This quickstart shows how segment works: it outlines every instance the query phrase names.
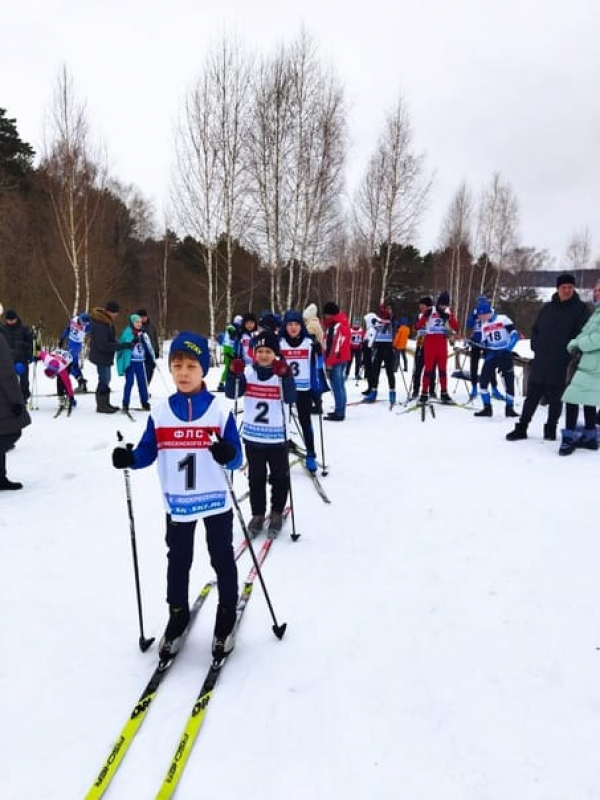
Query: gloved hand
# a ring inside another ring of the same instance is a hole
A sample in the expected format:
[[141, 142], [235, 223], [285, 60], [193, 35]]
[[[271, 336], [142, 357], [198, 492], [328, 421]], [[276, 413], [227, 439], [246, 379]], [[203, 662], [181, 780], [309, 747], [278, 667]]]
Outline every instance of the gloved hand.
[[231, 461], [236, 456], [236, 450], [233, 444], [223, 439], [219, 434], [215, 432], [217, 439], [209, 448], [209, 450], [214, 460], [220, 465], [224, 465]]
[[113, 466], [118, 469], [125, 469], [134, 465], [134, 459], [132, 451], [133, 449], [133, 444], [129, 443], [124, 447], [118, 447], [113, 450], [112, 457]]
[[578, 351], [579, 349], [576, 342], [576, 339], [571, 339], [568, 343], [566, 348], [568, 352], [572, 354]]
[[11, 413], [16, 417], [20, 416], [23, 412], [25, 408], [24, 404], [18, 403], [13, 403], [15, 404], [11, 404]]
[[274, 374], [278, 377], [283, 378], [291, 374], [291, 370], [289, 365], [285, 360], [280, 358], [275, 360], [272, 367]]
[[26, 365], [21, 362], [16, 362], [14, 365], [14, 369], [17, 375], [19, 376], [23, 375], [26, 371]]
[[236, 358], [231, 361], [229, 368], [229, 371], [234, 375], [238, 376], [244, 373], [245, 368], [245, 364], [243, 360], [239, 358]]

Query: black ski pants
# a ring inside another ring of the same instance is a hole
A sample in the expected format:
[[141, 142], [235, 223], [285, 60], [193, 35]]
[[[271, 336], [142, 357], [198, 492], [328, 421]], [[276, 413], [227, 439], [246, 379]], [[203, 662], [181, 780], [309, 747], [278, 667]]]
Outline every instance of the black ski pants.
[[[203, 519], [206, 535], [206, 540], [211, 564], [216, 574], [220, 605], [235, 607], [238, 599], [238, 577], [233, 548], [233, 511], [229, 510]], [[168, 548], [167, 587], [167, 602], [174, 607], [187, 607], [189, 602], [189, 576], [194, 554], [194, 536], [197, 521], [179, 522], [173, 520], [167, 514], [166, 543]]]
[[268, 479], [271, 486], [271, 512], [283, 513], [287, 499], [289, 483], [289, 471], [288, 448], [287, 442], [264, 445], [246, 441], [245, 448], [248, 465], [248, 473], [251, 511], [253, 516], [258, 515], [266, 515], [267, 505], [267, 466], [269, 475]]

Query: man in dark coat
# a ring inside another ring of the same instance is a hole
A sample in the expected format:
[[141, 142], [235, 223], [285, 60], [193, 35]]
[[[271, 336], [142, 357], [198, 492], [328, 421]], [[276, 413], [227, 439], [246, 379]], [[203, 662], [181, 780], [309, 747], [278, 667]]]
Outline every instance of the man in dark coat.
[[104, 308], [98, 307], [93, 308], [89, 315], [90, 319], [89, 341], [90, 343], [89, 360], [96, 365], [98, 376], [98, 382], [96, 390], [97, 413], [116, 413], [120, 408], [109, 404], [111, 369], [116, 351], [133, 347], [133, 342], [119, 344], [116, 340], [114, 321], [119, 312], [119, 305], [114, 301], [108, 301]]
[[570, 355], [566, 349], [568, 342], [579, 334], [590, 314], [589, 309], [575, 290], [575, 277], [569, 273], [562, 273], [557, 280], [557, 290], [553, 295], [550, 302], [544, 304], [541, 309], [531, 331], [531, 347], [534, 353], [534, 358], [530, 366], [527, 394], [520, 419], [514, 430], [506, 435], [506, 440], [513, 441], [527, 438], [527, 428], [542, 398], [546, 398], [548, 405], [547, 421], [544, 427], [544, 439], [555, 440], [557, 426], [562, 410], [561, 397], [566, 385], [566, 373]]
[[13, 359], [9, 346], [4, 336], [0, 335], [0, 490], [17, 490], [22, 489], [22, 483], [8, 480], [6, 473], [6, 454], [14, 445], [21, 435], [22, 428], [26, 427], [31, 422], [14, 368]]
[[22, 393], [26, 402], [30, 398], [29, 379], [29, 366], [33, 356], [33, 334], [30, 328], [23, 324], [15, 309], [7, 309], [4, 315], [5, 324], [0, 327], [0, 331], [5, 337], [10, 349], [15, 369], [18, 375]]
[[155, 358], [160, 358], [160, 353], [159, 342], [156, 328], [150, 320], [146, 309], [141, 309], [135, 312], [142, 320], [142, 331], [148, 335], [155, 357], [154, 359], [147, 351], [145, 361], [145, 365], [147, 384], [150, 384], [155, 368]]

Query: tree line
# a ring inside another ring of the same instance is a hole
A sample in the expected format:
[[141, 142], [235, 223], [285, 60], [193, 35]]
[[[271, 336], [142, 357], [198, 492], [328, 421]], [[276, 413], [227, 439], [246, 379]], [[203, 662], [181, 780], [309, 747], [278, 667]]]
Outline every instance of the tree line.
[[[539, 305], [531, 275], [550, 266], [549, 254], [519, 243], [519, 202], [509, 183], [496, 173], [476, 200], [465, 181], [457, 189], [441, 225], [438, 249], [422, 253], [413, 244], [434, 182], [423, 153], [416, 151], [409, 110], [401, 95], [388, 114], [353, 197], [347, 196], [346, 175], [349, 148], [344, 89], [334, 71], [322, 64], [314, 41], [302, 30], [296, 40], [267, 55], [250, 54], [236, 41], [223, 37], [205, 57], [198, 78], [182, 105], [173, 144], [174, 175], [170, 209], [159, 224], [151, 204], [138, 190], [109, 175], [105, 152], [94, 142], [84, 104], [79, 102], [66, 66], [57, 76], [41, 154], [20, 138], [16, 120], [0, 107], [0, 299], [14, 307], [30, 324], [42, 318], [47, 329], [57, 334], [69, 315], [116, 297], [124, 308], [148, 307], [162, 337], [189, 326], [215, 336], [236, 313], [269, 308], [278, 311], [334, 299], [354, 318], [389, 300], [398, 314], [415, 315], [419, 297], [448, 289], [458, 319], [464, 321], [477, 295], [486, 293], [509, 313], [526, 334]], [[591, 259], [588, 231], [572, 235], [565, 266], [584, 271]]]

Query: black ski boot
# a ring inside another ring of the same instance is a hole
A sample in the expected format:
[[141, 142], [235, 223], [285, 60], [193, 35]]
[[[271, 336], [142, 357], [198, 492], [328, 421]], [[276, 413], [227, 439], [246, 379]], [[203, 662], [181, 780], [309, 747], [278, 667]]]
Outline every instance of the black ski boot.
[[556, 441], [556, 424], [552, 425], [546, 422], [543, 429], [543, 436], [544, 440], [551, 441]]
[[235, 645], [236, 621], [237, 611], [235, 606], [226, 606], [219, 603], [217, 610], [213, 640], [212, 645], [212, 654], [214, 662], [220, 662], [231, 653]]
[[170, 615], [168, 623], [159, 644], [159, 657], [161, 661], [167, 661], [173, 658], [180, 650], [182, 643], [182, 638], [190, 619], [189, 607], [187, 605], [179, 607], [170, 606]]
[[493, 417], [493, 412], [491, 403], [486, 403], [483, 407], [479, 412], [475, 412], [474, 415], [476, 417]]
[[518, 412], [516, 412], [513, 405], [507, 403], [505, 407], [505, 416], [508, 418], [518, 418], [519, 416]]
[[455, 404], [453, 400], [450, 395], [446, 391], [442, 391], [440, 397], [440, 403], [442, 404], [449, 405], [453, 405]]

